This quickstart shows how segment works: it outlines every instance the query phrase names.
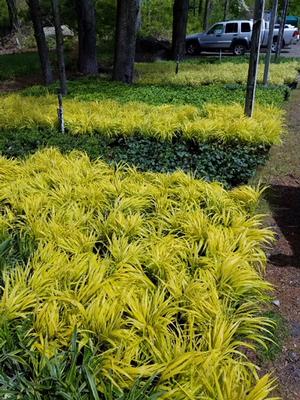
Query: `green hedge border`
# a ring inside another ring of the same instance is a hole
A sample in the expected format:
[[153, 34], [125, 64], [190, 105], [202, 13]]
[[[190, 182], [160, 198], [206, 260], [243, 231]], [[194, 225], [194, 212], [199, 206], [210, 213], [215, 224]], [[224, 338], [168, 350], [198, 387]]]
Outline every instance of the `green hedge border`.
[[153, 138], [147, 138], [136, 135], [128, 138], [120, 137], [109, 139], [99, 135], [83, 135], [75, 136], [67, 134], [62, 134], [53, 130], [20, 130], [16, 131], [2, 131], [0, 138], [0, 152], [6, 157], [23, 157], [45, 147], [57, 147], [65, 154], [75, 149], [86, 152], [92, 159], [101, 158], [110, 163], [118, 163], [123, 162], [136, 167], [141, 171], [170, 172], [180, 169], [186, 172], [191, 172], [198, 178], [203, 178], [208, 181], [218, 181], [223, 183], [227, 186], [236, 186], [247, 182], [255, 173], [257, 167], [265, 163], [271, 146], [265, 145], [256, 145], [238, 141], [224, 143], [217, 140], [200, 143], [175, 139], [171, 142], [157, 140]]

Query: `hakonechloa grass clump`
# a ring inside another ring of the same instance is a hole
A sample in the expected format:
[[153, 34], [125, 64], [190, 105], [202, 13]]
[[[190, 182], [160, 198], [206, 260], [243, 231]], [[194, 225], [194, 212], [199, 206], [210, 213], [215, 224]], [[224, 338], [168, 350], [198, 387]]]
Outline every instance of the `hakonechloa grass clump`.
[[[252, 119], [245, 117], [243, 108], [240, 104], [228, 105], [218, 105], [208, 103], [201, 109], [191, 105], [164, 105], [156, 106], [138, 102], [123, 103], [112, 100], [96, 101], [92, 102], [67, 99], [64, 102], [65, 120], [66, 128], [72, 134], [91, 134], [98, 133], [106, 137], [128, 137], [138, 135], [169, 141], [175, 138], [185, 140], [192, 140], [200, 143], [204, 141], [217, 140], [224, 142], [240, 141], [245, 143], [271, 145], [280, 142], [283, 125], [283, 112], [274, 106], [258, 106]], [[57, 124], [57, 100], [55, 96], [51, 95], [41, 97], [31, 96], [22, 96], [14, 94], [0, 97], [0, 130], [13, 129], [22, 129], [55, 128]]]
[[[96, 356], [93, 374], [99, 392], [103, 391], [103, 377], [121, 389], [131, 388], [136, 380], [156, 376], [156, 383], [163, 399], [263, 400], [268, 398], [274, 381], [267, 375], [259, 379], [256, 366], [248, 359], [244, 350], [266, 344], [271, 322], [261, 315], [261, 307], [271, 286], [261, 277], [267, 260], [262, 247], [272, 240], [272, 233], [261, 226], [261, 217], [253, 214], [261, 192], [245, 186], [227, 192], [219, 183], [209, 184], [180, 172], [168, 175], [138, 172], [124, 167], [112, 168], [100, 161], [91, 162], [85, 154], [74, 152], [65, 157], [52, 148], [38, 153], [24, 161], [0, 159], [1, 239], [9, 256], [2, 260], [3, 278], [0, 306], [1, 320], [14, 327], [27, 326], [27, 336], [32, 338], [31, 351], [41, 353], [50, 359], [71, 345], [73, 331], [77, 331], [80, 348], [92, 340]], [[13, 243], [18, 243], [13, 253], [9, 250]]]

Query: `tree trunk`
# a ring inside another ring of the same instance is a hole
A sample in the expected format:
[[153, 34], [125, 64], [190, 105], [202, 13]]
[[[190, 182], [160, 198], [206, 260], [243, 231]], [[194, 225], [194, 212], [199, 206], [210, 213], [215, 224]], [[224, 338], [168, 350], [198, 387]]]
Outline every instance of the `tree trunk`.
[[172, 46], [172, 57], [174, 60], [178, 58], [182, 58], [185, 54], [185, 43], [187, 26], [189, 6], [189, 0], [175, 0], [173, 7], [173, 23]]
[[212, 0], [206, 0], [205, 3], [204, 10], [203, 23], [203, 27], [204, 31], [207, 31], [209, 27], [210, 13], [211, 13], [212, 5]]
[[198, 14], [199, 16], [202, 15], [203, 4], [203, 0], [199, 0], [198, 7]]
[[245, 107], [245, 116], [252, 117], [254, 109], [257, 78], [259, 58], [261, 42], [261, 32], [263, 24], [264, 6], [265, 0], [256, 0], [255, 3], [254, 15], [252, 35], [251, 40], [251, 45], [249, 65], [248, 75], [246, 96]]
[[60, 92], [63, 96], [67, 94], [66, 75], [65, 69], [64, 52], [63, 36], [61, 26], [60, 15], [59, 4], [59, 0], [52, 0], [52, 10], [54, 18], [55, 31], [56, 37], [56, 48], [58, 64], [59, 69], [60, 87]]
[[49, 57], [49, 52], [43, 28], [41, 16], [41, 12], [39, 0], [27, 0], [28, 5], [32, 22], [33, 22], [34, 32], [38, 50], [41, 66], [44, 83], [47, 85], [53, 83], [53, 77], [52, 70]]
[[224, 21], [226, 20], [228, 16], [229, 6], [229, 0], [224, 0], [224, 15], [223, 17]]
[[270, 64], [271, 58], [273, 40], [274, 32], [274, 28], [277, 14], [278, 4], [278, 0], [273, 0], [273, 4], [270, 22], [269, 23], [269, 28], [268, 43], [267, 52], [265, 58], [265, 65], [264, 72], [263, 83], [266, 87], [268, 85], [269, 75]]
[[137, 21], [140, 5], [140, 0], [118, 0], [117, 5], [117, 19], [116, 38], [115, 53], [113, 77], [114, 80], [130, 84], [133, 82], [136, 43], [137, 29]]
[[16, 31], [18, 30], [20, 26], [18, 16], [17, 9], [16, 5], [15, 0], [6, 0], [8, 11], [9, 16], [10, 26], [11, 31]]
[[15, 0], [6, 0], [7, 7], [8, 11], [9, 20], [10, 30], [13, 31], [17, 31], [20, 27], [20, 23], [19, 21], [17, 8]]
[[136, 27], [137, 35], [139, 32], [142, 28], [142, 4], [143, 0], [140, 0], [139, 3], [139, 9], [137, 17]]
[[94, 75], [98, 73], [97, 53], [96, 48], [96, 23], [95, 10], [93, 0], [76, 0], [76, 7], [78, 22], [79, 51], [78, 66], [79, 71], [84, 74], [89, 75]]
[[289, 0], [284, 0], [283, 9], [278, 36], [276, 53], [275, 57], [275, 61], [277, 61], [280, 56], [283, 44], [284, 31], [285, 27], [286, 20], [288, 7], [289, 3]]

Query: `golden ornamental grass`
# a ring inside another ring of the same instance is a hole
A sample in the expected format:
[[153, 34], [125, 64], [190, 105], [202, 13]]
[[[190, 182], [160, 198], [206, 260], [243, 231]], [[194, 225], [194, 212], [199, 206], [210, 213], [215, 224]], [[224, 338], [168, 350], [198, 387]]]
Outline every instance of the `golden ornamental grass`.
[[101, 377], [105, 376], [122, 388], [131, 387], [136, 378], [156, 375], [163, 399], [259, 400], [268, 399], [274, 383], [268, 374], [259, 379], [256, 366], [246, 356], [243, 349], [256, 349], [257, 345], [266, 345], [271, 322], [261, 315], [261, 307], [271, 286], [261, 277], [267, 260], [261, 246], [272, 239], [271, 232], [261, 226], [261, 216], [253, 214], [261, 193], [249, 187], [241, 187], [228, 192], [218, 183], [209, 184], [180, 172], [169, 174], [142, 173], [124, 167], [112, 168], [101, 161], [91, 162], [87, 156], [76, 151], [65, 157], [53, 148], [37, 153], [24, 161], [15, 161], [0, 157], [0, 189], [1, 211], [0, 226], [2, 239], [14, 232], [23, 240], [34, 243], [28, 263], [14, 267], [4, 266], [0, 311], [1, 320], [16, 324], [23, 320], [33, 321], [27, 333], [35, 339], [31, 350], [41, 352], [48, 357], [69, 346], [74, 329], [78, 329], [81, 347], [92, 338], [99, 361], [94, 373], [98, 387], [101, 392]]
[[[152, 63], [139, 63], [135, 65], [138, 73], [138, 82], [146, 84], [164, 84], [187, 85], [197, 86], [205, 84], [228, 83], [237, 83], [242, 84], [247, 82], [248, 67], [248, 63], [232, 63], [228, 62], [219, 64], [220, 63], [213, 64], [209, 63], [185, 62], [180, 64], [180, 72], [176, 76], [174, 62], [162, 61]], [[296, 82], [299, 74], [300, 67], [300, 63], [295, 61], [278, 64], [271, 64], [270, 71], [270, 84], [277, 85], [290, 84]], [[263, 78], [264, 64], [260, 64], [258, 74], [258, 82], [262, 84]]]
[[[226, 142], [236, 140], [259, 144], [272, 144], [280, 142], [280, 137], [283, 127], [283, 112], [275, 107], [258, 106], [252, 119], [244, 116], [243, 107], [237, 104], [233, 105], [223, 105], [208, 104], [202, 109], [189, 105], [182, 106], [174, 105], [165, 105], [157, 106], [134, 102], [125, 104], [110, 100], [95, 102], [81, 102], [77, 100], [66, 99], [64, 103], [66, 127], [71, 134], [91, 134], [98, 133], [107, 137], [141, 135], [156, 138], [160, 140], [171, 140], [175, 137], [194, 140], [200, 142], [214, 139]], [[10, 129], [55, 128], [57, 124], [57, 100], [55, 96], [31, 97], [14, 94], [0, 97], [0, 130]]]

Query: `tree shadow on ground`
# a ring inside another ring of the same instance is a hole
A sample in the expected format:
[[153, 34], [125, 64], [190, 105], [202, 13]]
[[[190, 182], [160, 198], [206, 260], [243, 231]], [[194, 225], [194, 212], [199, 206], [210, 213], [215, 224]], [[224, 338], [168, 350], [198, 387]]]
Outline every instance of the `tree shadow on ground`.
[[[277, 185], [272, 185], [268, 193], [267, 199], [272, 210], [275, 221], [279, 229], [279, 240], [276, 253], [271, 255], [269, 260], [272, 264], [283, 267], [286, 266], [300, 267], [300, 185], [293, 186]], [[281, 233], [285, 237], [281, 238]]]

